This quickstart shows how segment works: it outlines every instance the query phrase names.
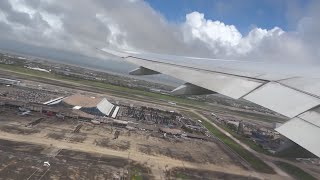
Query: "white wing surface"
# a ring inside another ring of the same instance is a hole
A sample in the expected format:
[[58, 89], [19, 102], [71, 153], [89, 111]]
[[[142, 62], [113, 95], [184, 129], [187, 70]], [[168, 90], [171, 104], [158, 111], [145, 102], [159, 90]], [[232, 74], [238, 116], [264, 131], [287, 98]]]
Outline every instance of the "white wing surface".
[[135, 75], [166, 74], [181, 80], [188, 82], [174, 90], [173, 94], [186, 93], [184, 94], [218, 93], [236, 99], [243, 98], [257, 104], [291, 118], [292, 119], [276, 129], [280, 133], [319, 157], [320, 157], [320, 117], [320, 67], [297, 66], [284, 64], [275, 64], [260, 62], [240, 61], [189, 57], [185, 57], [126, 51], [117, 51], [106, 49], [101, 49], [108, 53], [122, 58], [141, 67], [129, 73]]

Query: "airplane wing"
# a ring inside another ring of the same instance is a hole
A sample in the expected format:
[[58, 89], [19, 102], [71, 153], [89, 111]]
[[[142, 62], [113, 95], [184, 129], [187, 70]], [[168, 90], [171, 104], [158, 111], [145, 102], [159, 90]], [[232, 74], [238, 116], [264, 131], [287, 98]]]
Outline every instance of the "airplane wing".
[[105, 52], [122, 58], [141, 67], [130, 72], [133, 75], [149, 75], [162, 73], [187, 82], [171, 92], [174, 94], [199, 94], [218, 93], [236, 99], [242, 98], [272, 110], [290, 118], [291, 119], [275, 130], [280, 133], [319, 157], [320, 157], [320, 140], [316, 139], [320, 136], [320, 68], [304, 66], [297, 66], [279, 63], [275, 64], [262, 62], [242, 61], [215, 59], [176, 56], [127, 51], [116, 51], [108, 49], [101, 49]]

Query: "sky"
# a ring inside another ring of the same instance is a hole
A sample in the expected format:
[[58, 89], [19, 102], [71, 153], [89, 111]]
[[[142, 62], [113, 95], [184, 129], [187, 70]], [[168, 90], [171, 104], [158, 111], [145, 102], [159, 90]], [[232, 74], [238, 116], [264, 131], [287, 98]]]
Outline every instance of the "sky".
[[[288, 29], [288, 22], [286, 21], [285, 12], [288, 8], [285, 1], [273, 0], [263, 0], [259, 1], [255, 0], [236, 0], [238, 1], [232, 0], [230, 1], [222, 0], [161, 0], [163, 1], [156, 0], [147, 0], [146, 2], [157, 11], [161, 13], [165, 16], [168, 21], [179, 23], [185, 21], [185, 15], [191, 13], [195, 11], [200, 12], [204, 14], [206, 19], [218, 20], [223, 22], [226, 24], [231, 24], [237, 27], [238, 30], [242, 33], [248, 33], [251, 28], [255, 26], [263, 28], [271, 29], [276, 26], [282, 27], [284, 29]], [[306, 5], [308, 1], [302, 1], [298, 2], [300, 7]]]
[[104, 54], [97, 52], [96, 48], [102, 48], [107, 47], [179, 55], [245, 60], [313, 64], [320, 64], [320, 22], [318, 18], [320, 14], [320, 2], [316, 0], [190, 0], [120, 0], [114, 1], [106, 0], [0, 0], [0, 48], [13, 51], [31, 54], [37, 56], [46, 56], [50, 53], [50, 58], [73, 59], [74, 63], [90, 64], [91, 60], [96, 64], [106, 58]]

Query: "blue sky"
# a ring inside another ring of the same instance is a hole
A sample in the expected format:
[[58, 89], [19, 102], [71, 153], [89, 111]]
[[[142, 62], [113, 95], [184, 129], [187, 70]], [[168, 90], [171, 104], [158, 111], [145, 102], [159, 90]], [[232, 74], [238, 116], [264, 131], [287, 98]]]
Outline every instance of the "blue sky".
[[184, 22], [186, 14], [195, 11], [197, 11], [205, 14], [205, 19], [218, 20], [228, 24], [235, 25], [240, 32], [245, 34], [250, 31], [253, 27], [257, 27], [271, 29], [276, 26], [280, 27], [285, 30], [290, 30], [295, 28], [290, 25], [290, 21], [288, 16], [288, 12], [294, 3], [296, 9], [303, 10], [311, 0], [146, 0], [149, 4], [152, 7], [166, 17], [170, 22]]

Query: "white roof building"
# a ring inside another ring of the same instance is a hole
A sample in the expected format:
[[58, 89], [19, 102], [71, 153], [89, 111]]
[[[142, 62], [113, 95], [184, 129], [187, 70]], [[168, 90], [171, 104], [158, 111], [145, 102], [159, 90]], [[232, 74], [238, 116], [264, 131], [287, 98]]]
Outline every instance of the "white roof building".
[[116, 107], [105, 98], [100, 98], [96, 97], [94, 98], [81, 95], [73, 95], [63, 99], [63, 103], [73, 107], [75, 109], [77, 109], [89, 114], [100, 116], [111, 116], [115, 108]]

